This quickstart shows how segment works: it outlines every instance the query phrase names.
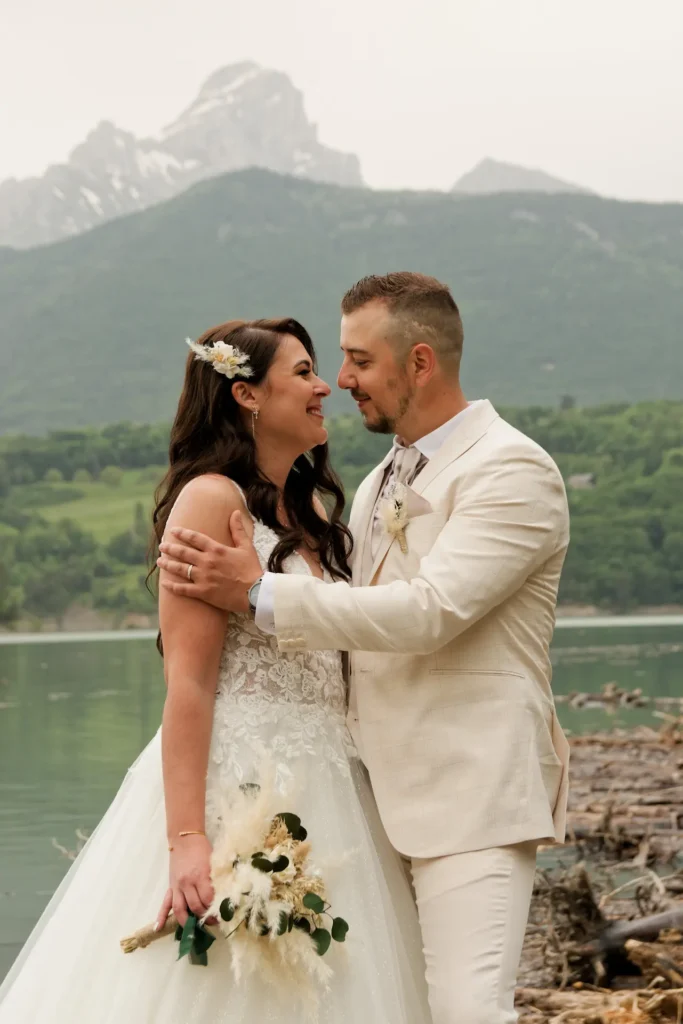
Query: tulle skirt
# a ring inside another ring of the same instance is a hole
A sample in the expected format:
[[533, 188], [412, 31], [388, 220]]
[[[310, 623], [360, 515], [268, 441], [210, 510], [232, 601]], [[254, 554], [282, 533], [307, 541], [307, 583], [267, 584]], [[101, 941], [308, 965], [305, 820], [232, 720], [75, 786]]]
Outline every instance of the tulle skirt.
[[[114, 801], [52, 899], [0, 989], [0, 1024], [195, 1024], [288, 1024], [306, 1017], [295, 1004], [254, 974], [236, 983], [230, 965], [229, 940], [218, 939], [211, 948], [207, 968], [177, 960], [178, 945], [170, 936], [125, 956], [118, 941], [156, 918], [167, 885], [168, 863], [161, 767], [161, 746], [158, 732], [128, 773]], [[415, 907], [404, 867], [384, 833], [361, 763], [351, 758], [343, 772], [339, 766], [340, 738], [333, 725], [323, 744], [319, 737], [292, 763], [288, 809], [299, 815], [308, 829], [315, 860], [327, 865], [324, 873], [334, 911], [351, 925], [345, 944], [333, 944], [325, 959], [334, 970], [328, 990], [322, 992], [316, 1018], [322, 1024], [429, 1024], [424, 975], [424, 962]], [[227, 782], [218, 765], [210, 770], [208, 795]], [[252, 748], [245, 746], [241, 774], [246, 780], [253, 769]]]

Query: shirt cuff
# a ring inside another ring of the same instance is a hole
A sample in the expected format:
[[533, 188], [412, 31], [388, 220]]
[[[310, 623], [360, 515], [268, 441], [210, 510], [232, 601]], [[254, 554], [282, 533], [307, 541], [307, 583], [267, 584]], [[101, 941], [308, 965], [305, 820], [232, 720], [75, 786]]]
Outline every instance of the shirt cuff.
[[274, 599], [274, 573], [267, 572], [264, 575], [259, 589], [255, 612], [255, 624], [264, 633], [273, 635], [276, 633], [275, 624]]

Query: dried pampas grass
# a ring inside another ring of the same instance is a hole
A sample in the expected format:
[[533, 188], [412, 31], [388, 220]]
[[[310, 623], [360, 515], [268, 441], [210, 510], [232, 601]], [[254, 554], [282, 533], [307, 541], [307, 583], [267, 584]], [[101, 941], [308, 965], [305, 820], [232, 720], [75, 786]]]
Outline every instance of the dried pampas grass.
[[[128, 954], [174, 932], [180, 941], [179, 957], [189, 952], [191, 963], [208, 964], [207, 950], [216, 936], [229, 940], [231, 968], [236, 984], [254, 976], [276, 988], [284, 998], [298, 998], [313, 1020], [316, 1016], [320, 992], [328, 988], [333, 969], [322, 959], [333, 941], [344, 942], [349, 927], [342, 918], [332, 918], [325, 883], [320, 870], [310, 865], [311, 844], [298, 816], [282, 811], [281, 796], [276, 793], [273, 772], [264, 771], [261, 784], [246, 784], [225, 795], [219, 808], [211, 860], [214, 899], [201, 923], [191, 917], [182, 931], [172, 914], [159, 932], [150, 925], [121, 940], [121, 949]], [[213, 929], [204, 926], [205, 919], [219, 922]]]

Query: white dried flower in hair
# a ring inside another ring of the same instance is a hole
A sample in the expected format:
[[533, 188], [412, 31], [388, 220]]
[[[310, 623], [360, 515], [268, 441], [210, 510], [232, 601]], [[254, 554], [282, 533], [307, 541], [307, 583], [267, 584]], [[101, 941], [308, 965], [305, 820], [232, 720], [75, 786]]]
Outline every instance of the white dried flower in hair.
[[247, 378], [253, 376], [253, 371], [249, 365], [249, 357], [238, 348], [223, 341], [218, 341], [211, 345], [201, 345], [187, 338], [186, 342], [188, 346], [194, 353], [196, 359], [212, 364], [214, 370], [230, 379], [238, 376]]

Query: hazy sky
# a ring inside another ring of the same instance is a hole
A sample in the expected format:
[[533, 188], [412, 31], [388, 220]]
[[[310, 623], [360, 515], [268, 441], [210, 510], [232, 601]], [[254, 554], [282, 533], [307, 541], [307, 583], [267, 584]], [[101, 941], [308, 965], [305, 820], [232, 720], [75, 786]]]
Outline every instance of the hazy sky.
[[308, 114], [318, 123], [322, 142], [358, 153], [366, 180], [373, 187], [446, 188], [484, 155], [540, 168], [608, 195], [649, 200], [683, 200], [683, 0], [375, 0], [107, 0], [0, 0], [0, 178], [38, 173], [50, 162], [61, 161], [98, 121], [106, 118], [135, 133], [153, 134], [191, 101], [206, 76], [222, 65], [249, 58], [287, 72], [305, 95]]

